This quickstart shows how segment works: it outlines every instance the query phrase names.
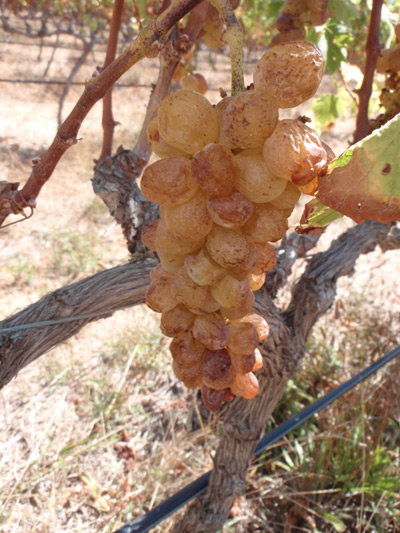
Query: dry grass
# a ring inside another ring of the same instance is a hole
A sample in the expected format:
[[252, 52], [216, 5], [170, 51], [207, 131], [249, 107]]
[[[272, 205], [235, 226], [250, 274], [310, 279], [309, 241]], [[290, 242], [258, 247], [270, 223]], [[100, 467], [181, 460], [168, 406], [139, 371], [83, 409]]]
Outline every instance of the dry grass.
[[[5, 533], [30, 532], [110, 532], [147, 511], [210, 468], [220, 429], [219, 417], [205, 412], [195, 392], [185, 390], [173, 377], [165, 340], [159, 332], [159, 317], [142, 307], [117, 313], [112, 317], [87, 326], [80, 334], [26, 368], [0, 394], [2, 408], [0, 412], [0, 530]], [[396, 378], [398, 367], [395, 363], [291, 435], [256, 461], [250, 472], [247, 500], [238, 500], [223, 531], [330, 531], [342, 528], [330, 515], [344, 523], [347, 531], [398, 531], [398, 503], [399, 453], [397, 436], [400, 417], [399, 394]], [[0, 231], [0, 311], [3, 317], [23, 307], [55, 288], [128, 259], [119, 229], [91, 190], [92, 160], [100, 149], [100, 109], [97, 105], [82, 128], [83, 141], [67, 154], [40, 197], [37, 212], [31, 220]], [[341, 280], [335, 307], [315, 329], [309, 348], [311, 356], [289, 388], [274, 415], [277, 424], [320, 395], [336, 386], [394, 345], [399, 334], [400, 286], [393, 271], [400, 258], [399, 252], [374, 253], [360, 260], [353, 278]], [[3, 85], [3, 104], [13, 115], [0, 128], [0, 162], [3, 179], [22, 181], [29, 171], [30, 161], [50, 143], [55, 131], [58, 89]], [[123, 124], [117, 131], [117, 143], [132, 146], [150, 89], [117, 89], [115, 117]], [[47, 63], [45, 52], [38, 62], [35, 48], [21, 50], [9, 46], [0, 62], [19, 76], [34, 72], [38, 77]], [[206, 56], [200, 59], [202, 70], [215, 87], [228, 85], [227, 60], [217, 55], [217, 69], [212, 72]], [[72, 64], [66, 50], [59, 52], [50, 77]], [[140, 70], [141, 82], [155, 81], [156, 62], [151, 60]], [[346, 223], [342, 221], [331, 227], [320, 243], [321, 250]], [[89, 75], [102, 58], [97, 54], [81, 77]], [[67, 106], [71, 106], [80, 90], [72, 89]], [[166, 532], [174, 519], [170, 519], [156, 529]], [[341, 131], [337, 146], [345, 146], [346, 134]], [[368, 482], [375, 490], [361, 490]], [[214, 102], [218, 93], [210, 92], [210, 97]]]

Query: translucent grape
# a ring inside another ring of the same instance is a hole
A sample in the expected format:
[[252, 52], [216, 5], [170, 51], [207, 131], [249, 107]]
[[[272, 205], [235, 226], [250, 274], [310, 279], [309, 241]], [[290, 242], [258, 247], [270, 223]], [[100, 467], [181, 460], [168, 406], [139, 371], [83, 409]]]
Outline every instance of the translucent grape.
[[189, 367], [180, 365], [174, 359], [172, 363], [172, 368], [174, 373], [178, 380], [182, 381], [186, 383], [193, 384], [192, 386], [198, 386], [203, 383], [203, 379], [201, 371], [202, 371], [202, 367], [200, 363], [194, 365]]
[[175, 237], [168, 228], [167, 225], [163, 219], [161, 219], [158, 224], [156, 232], [156, 249], [157, 253], [164, 252], [168, 257], [179, 256], [185, 256], [200, 249], [205, 241], [205, 237], [198, 240], [183, 240]]
[[240, 274], [245, 274], [251, 272], [254, 267], [256, 260], [256, 251], [247, 240], [243, 233], [238, 229], [229, 229], [215, 225], [208, 236], [206, 243], [207, 250], [213, 260], [223, 267], [231, 270]]
[[158, 249], [157, 254], [161, 264], [164, 270], [172, 274], [176, 273], [183, 265], [186, 257], [186, 255], [177, 255], [173, 252], [169, 252]]
[[191, 332], [187, 331], [176, 335], [170, 344], [170, 351], [174, 361], [182, 367], [190, 368], [190, 367], [202, 364], [205, 355], [206, 347], [194, 338]]
[[275, 249], [269, 242], [264, 244], [260, 244], [256, 246], [258, 253], [257, 260], [256, 264], [252, 273], [257, 274], [261, 274], [273, 270], [276, 266], [277, 262], [277, 258]]
[[189, 277], [184, 266], [176, 273], [171, 286], [171, 291], [176, 301], [184, 305], [191, 310], [196, 311], [200, 311], [206, 313], [214, 313], [219, 309], [219, 305], [211, 295], [209, 287], [199, 286]]
[[201, 286], [211, 285], [222, 279], [226, 273], [225, 269], [212, 260], [205, 247], [204, 247], [197, 253], [188, 255], [185, 260], [184, 264], [188, 274], [194, 282]]
[[180, 205], [171, 207], [165, 206], [162, 212], [162, 216], [169, 230], [175, 238], [191, 242], [198, 241], [207, 236], [213, 226], [213, 222], [208, 211], [205, 196], [200, 190], [195, 196], [185, 203]]
[[253, 78], [256, 89], [266, 94], [279, 108], [291, 108], [299, 105], [313, 96], [319, 87], [324, 71], [324, 59], [322, 54], [315, 44], [307, 41], [294, 41], [280, 43], [267, 50], [257, 64]]
[[254, 305], [255, 298], [253, 293], [250, 289], [247, 294], [245, 294], [243, 298], [232, 305], [228, 307], [221, 307], [220, 311], [223, 316], [230, 320], [234, 320], [238, 319], [247, 314], [250, 313]]
[[229, 350], [239, 355], [245, 355], [252, 354], [258, 345], [259, 343], [259, 338], [256, 327], [252, 324], [248, 322], [229, 323], [229, 340], [227, 346]]
[[188, 157], [188, 154], [181, 150], [167, 143], [162, 137], [159, 131], [158, 121], [158, 117], [156, 115], [149, 123], [147, 129], [147, 138], [150, 146], [154, 154], [161, 158], [180, 157]]
[[227, 274], [223, 279], [211, 287], [211, 293], [217, 302], [224, 308], [239, 306], [243, 303], [246, 303], [251, 294], [254, 302], [254, 296], [249, 287], [249, 282], [247, 278], [239, 279], [229, 274]]
[[252, 291], [256, 291], [260, 289], [264, 284], [266, 276], [264, 272], [259, 273], [255, 273], [254, 271], [248, 275], [249, 285], [249, 286]]
[[156, 236], [157, 228], [159, 223], [159, 219], [157, 219], [151, 224], [143, 228], [142, 232], [141, 233], [141, 239], [144, 245], [149, 249], [153, 251], [156, 251]]
[[255, 375], [251, 372], [245, 374], [241, 374], [237, 373], [235, 380], [230, 386], [231, 391], [234, 395], [243, 397], [247, 399], [252, 399], [258, 394], [259, 390], [259, 386], [258, 381]]
[[290, 182], [286, 182], [286, 187], [280, 196], [271, 201], [271, 204], [275, 207], [282, 210], [288, 209], [292, 209], [296, 204], [299, 199], [301, 194], [299, 188], [298, 188]]
[[174, 308], [178, 303], [171, 290], [173, 279], [168, 273], [163, 273], [153, 280], [150, 284], [146, 292], [145, 299], [147, 306], [155, 312], [164, 312]]
[[240, 374], [245, 374], [253, 371], [254, 366], [256, 362], [256, 358], [255, 353], [242, 355], [233, 353], [232, 351], [228, 349], [231, 357], [232, 364], [236, 372]]
[[247, 149], [237, 154], [235, 158], [241, 172], [235, 182], [236, 187], [250, 200], [255, 203], [262, 203], [269, 202], [278, 197], [284, 190], [287, 184], [286, 180], [277, 177], [272, 174], [267, 165], [260, 149]]
[[269, 327], [265, 319], [259, 315], [255, 313], [251, 313], [244, 316], [237, 320], [233, 320], [233, 323], [241, 323], [246, 322], [252, 324], [256, 328], [259, 338], [259, 342], [263, 341], [267, 336], [269, 332]]
[[202, 95], [196, 92], [181, 89], [167, 96], [162, 102], [158, 112], [158, 119], [159, 131], [166, 142], [191, 155], [202, 149], [208, 144], [216, 141], [219, 134], [218, 122], [216, 112], [208, 100]]

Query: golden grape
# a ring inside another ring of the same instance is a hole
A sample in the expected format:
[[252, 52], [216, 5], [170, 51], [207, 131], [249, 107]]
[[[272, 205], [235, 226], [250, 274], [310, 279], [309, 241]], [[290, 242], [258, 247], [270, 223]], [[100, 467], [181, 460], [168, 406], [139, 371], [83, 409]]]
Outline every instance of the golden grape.
[[266, 138], [271, 135], [278, 121], [279, 116], [278, 109], [269, 97], [258, 91], [250, 90], [239, 94], [232, 99], [227, 107], [223, 116], [223, 131], [233, 146], [241, 149], [252, 148], [256, 148], [262, 145]]
[[225, 269], [212, 260], [205, 247], [195, 254], [191, 254], [186, 257], [184, 264], [188, 274], [194, 282], [201, 286], [211, 285], [222, 279], [226, 273]]
[[258, 381], [255, 375], [251, 372], [245, 374], [241, 374], [237, 373], [234, 382], [230, 386], [231, 391], [234, 395], [243, 397], [247, 399], [252, 399], [258, 394], [259, 390], [259, 386]]
[[210, 289], [211, 288], [197, 285], [189, 276], [185, 268], [181, 267], [175, 275], [171, 285], [171, 292], [177, 302], [182, 304], [193, 312], [212, 313], [216, 312], [220, 306], [210, 293]]
[[169, 230], [175, 238], [191, 242], [200, 240], [206, 237], [214, 225], [207, 209], [206, 196], [200, 190], [193, 198], [183, 204], [176, 206], [165, 206], [161, 213], [161, 217], [165, 222]]
[[255, 265], [257, 255], [256, 251], [248, 241], [240, 229], [227, 229], [215, 224], [207, 238], [206, 244], [207, 250], [213, 260], [223, 267], [239, 274], [246, 274], [252, 271]]
[[242, 322], [230, 323], [229, 326], [229, 340], [227, 344], [228, 349], [234, 353], [240, 355], [245, 355], [252, 354], [259, 344], [259, 338], [257, 330], [255, 326], [249, 322]]
[[154, 154], [161, 158], [178, 157], [188, 157], [188, 154], [181, 150], [167, 143], [162, 137], [159, 131], [158, 121], [158, 117], [156, 115], [149, 123], [147, 129], [147, 138], [150, 146]]
[[170, 351], [174, 361], [182, 367], [186, 367], [188, 368], [202, 364], [205, 356], [206, 347], [201, 343], [195, 339], [190, 331], [186, 331], [177, 334], [170, 343]]
[[313, 96], [321, 83], [325, 63], [322, 53], [315, 44], [307, 41], [292, 41], [280, 43], [267, 50], [257, 64], [254, 75], [254, 84], [257, 90], [267, 95], [280, 108], [291, 108], [299, 105]]
[[218, 120], [215, 110], [207, 99], [202, 95], [196, 92], [190, 91], [185, 89], [181, 89], [167, 96], [162, 102], [158, 112], [158, 123], [160, 133], [167, 143], [191, 155], [202, 149], [208, 144], [216, 141], [219, 134]]
[[235, 181], [236, 187], [250, 200], [255, 203], [261, 203], [270, 202], [279, 196], [284, 190], [287, 184], [286, 180], [277, 177], [272, 174], [267, 165], [260, 148], [256, 149], [247, 149], [237, 154], [235, 158], [241, 172]]
[[255, 243], [264, 244], [268, 242], [275, 242], [283, 238], [288, 228], [287, 219], [285, 212], [275, 207], [271, 204], [259, 204], [256, 208], [253, 215], [243, 228], [244, 233]]
[[263, 341], [267, 336], [269, 332], [269, 327], [265, 319], [256, 313], [251, 313], [244, 316], [237, 320], [231, 321], [234, 323], [243, 323], [243, 322], [252, 324], [256, 328], [259, 338], [259, 342]]

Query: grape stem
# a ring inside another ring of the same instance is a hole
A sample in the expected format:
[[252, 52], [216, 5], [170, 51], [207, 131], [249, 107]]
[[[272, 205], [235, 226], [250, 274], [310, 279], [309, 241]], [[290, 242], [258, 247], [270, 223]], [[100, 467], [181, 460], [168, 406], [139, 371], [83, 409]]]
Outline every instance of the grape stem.
[[239, 94], [245, 90], [243, 72], [243, 34], [242, 29], [236, 17], [229, 0], [208, 0], [219, 12], [223, 20], [226, 25], [226, 29], [223, 35], [224, 39], [229, 46], [231, 62], [231, 74], [232, 78], [231, 91], [232, 96]]

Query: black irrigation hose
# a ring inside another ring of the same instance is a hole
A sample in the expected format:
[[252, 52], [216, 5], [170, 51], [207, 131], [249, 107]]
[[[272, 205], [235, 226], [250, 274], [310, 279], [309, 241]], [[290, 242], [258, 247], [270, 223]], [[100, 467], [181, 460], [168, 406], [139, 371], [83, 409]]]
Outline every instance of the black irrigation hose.
[[[253, 455], [256, 455], [272, 444], [303, 423], [315, 414], [353, 388], [392, 360], [400, 354], [400, 346], [395, 349], [335, 389], [316, 401], [296, 415], [291, 418], [278, 427], [267, 434], [261, 439], [256, 448]], [[211, 470], [181, 490], [145, 515], [124, 526], [113, 533], [144, 533], [154, 527], [163, 520], [175, 512], [191, 500], [199, 495], [207, 489], [211, 474]]]

